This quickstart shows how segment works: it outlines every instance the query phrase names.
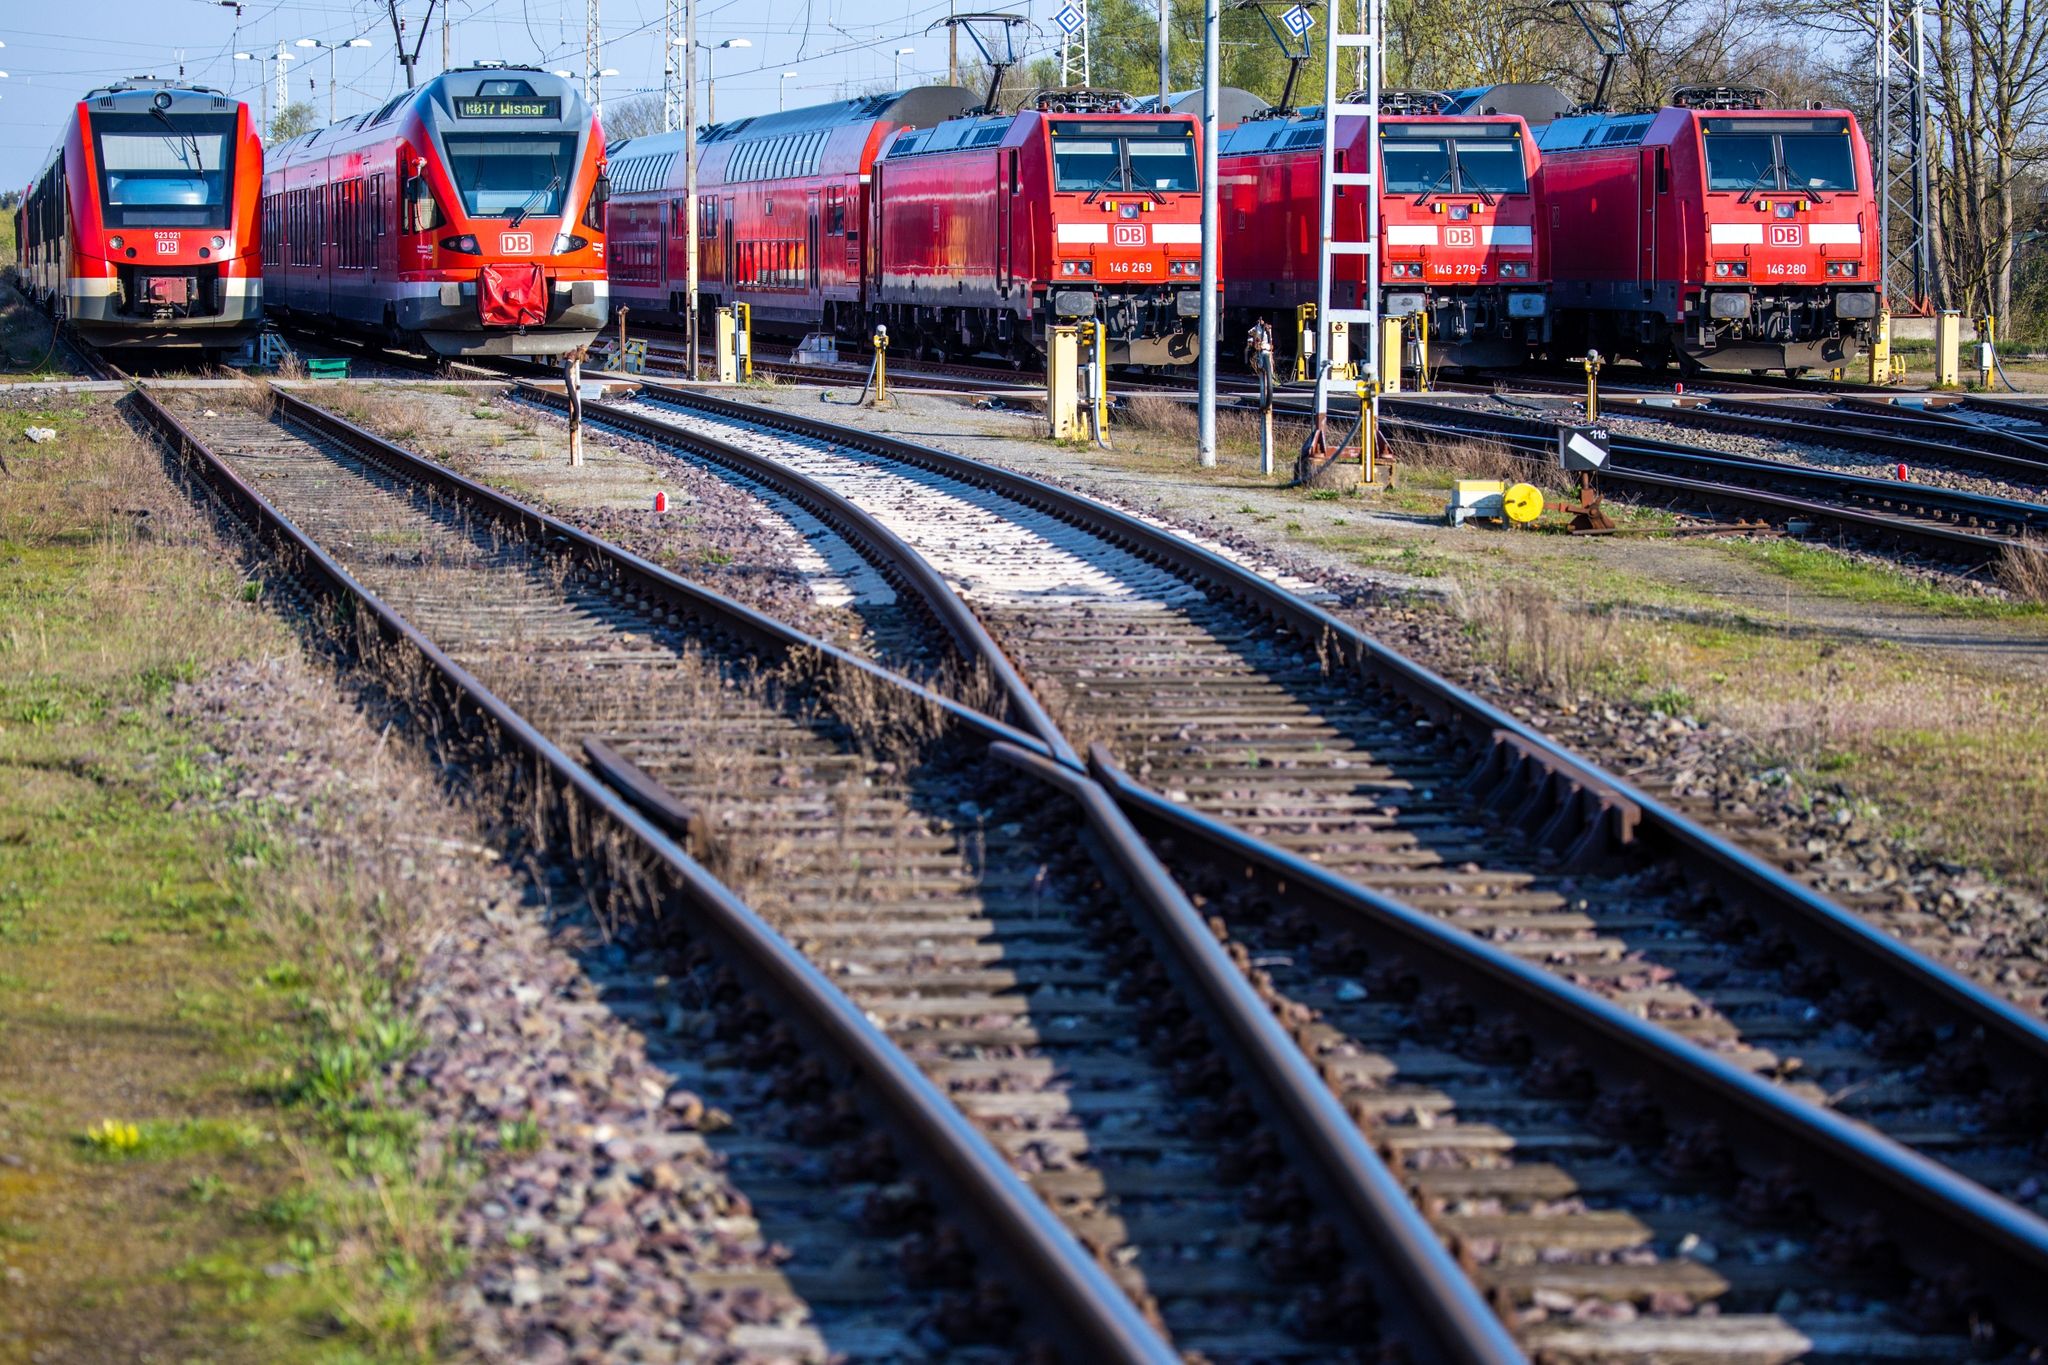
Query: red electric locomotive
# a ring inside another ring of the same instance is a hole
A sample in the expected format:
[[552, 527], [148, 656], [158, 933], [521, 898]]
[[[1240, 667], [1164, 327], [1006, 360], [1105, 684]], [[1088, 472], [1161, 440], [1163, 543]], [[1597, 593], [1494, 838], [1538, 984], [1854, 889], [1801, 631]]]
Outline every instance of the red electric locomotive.
[[[1519, 365], [1547, 342], [1546, 261], [1539, 206], [1539, 153], [1525, 121], [1516, 114], [1449, 116], [1435, 93], [1398, 92], [1383, 99], [1380, 128], [1381, 218], [1381, 310], [1386, 316], [1427, 317], [1431, 360], [1466, 367]], [[1241, 331], [1263, 317], [1284, 334], [1281, 316], [1317, 299], [1322, 127], [1319, 109], [1292, 116], [1251, 119], [1226, 133], [1219, 154], [1226, 325]], [[1362, 256], [1340, 255], [1333, 262], [1332, 306], [1365, 307], [1367, 295]], [[1368, 191], [1337, 188], [1338, 240], [1361, 240]], [[1348, 145], [1339, 152], [1339, 170], [1364, 158], [1365, 120], [1358, 119]]]
[[1782, 110], [1760, 89], [1683, 88], [1661, 109], [1627, 114], [1595, 113], [1560, 118], [1539, 130], [1553, 245], [1553, 311], [1563, 352], [1591, 347], [1660, 367], [1675, 358], [1691, 369], [1801, 372], [1849, 363], [1869, 340], [1878, 312], [1878, 224], [1869, 152], [1854, 116], [1846, 110]]
[[245, 105], [207, 87], [136, 77], [89, 92], [76, 106], [61, 140], [28, 190], [17, 215], [16, 278], [27, 292], [96, 347], [195, 348], [214, 358], [238, 347], [261, 326], [263, 299], [256, 209], [264, 155]]
[[1086, 95], [1054, 92], [1039, 96], [1023, 112], [968, 117], [898, 135], [875, 162], [875, 241], [870, 299], [877, 318], [934, 354], [995, 352], [1026, 363], [1043, 355], [1048, 327], [1065, 322], [1103, 323], [1111, 364], [1190, 364], [1196, 357], [1195, 321], [1200, 311], [1199, 130], [1192, 116], [1123, 114]]
[[542, 70], [489, 64], [448, 72], [368, 113], [302, 136], [274, 150], [264, 185], [264, 271], [270, 308], [290, 316], [371, 333], [446, 355], [558, 356], [588, 344], [606, 322], [605, 207], [609, 193], [602, 131], [571, 83]]
[[[850, 338], [860, 335], [867, 319], [866, 258], [862, 244], [870, 218], [871, 175], [876, 154], [892, 132], [958, 117], [973, 106], [976, 98], [963, 88], [934, 86], [843, 101], [720, 124], [704, 130], [699, 139], [699, 305], [707, 309], [734, 302], [746, 303], [756, 330], [797, 333], [822, 329]], [[611, 147], [613, 191], [608, 240], [614, 298], [637, 314], [679, 319], [686, 307], [687, 265], [684, 134], [668, 133], [631, 139]]]

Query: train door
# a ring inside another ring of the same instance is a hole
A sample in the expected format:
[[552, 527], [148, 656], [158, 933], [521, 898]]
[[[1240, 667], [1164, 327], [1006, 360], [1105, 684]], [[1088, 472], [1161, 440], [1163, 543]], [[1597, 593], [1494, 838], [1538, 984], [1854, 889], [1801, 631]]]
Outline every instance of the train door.
[[807, 228], [805, 274], [808, 289], [814, 296], [819, 293], [821, 283], [819, 265], [821, 243], [820, 230], [820, 192], [812, 189], [807, 195]]
[[1638, 282], [1644, 303], [1651, 301], [1657, 280], [1657, 241], [1659, 225], [1659, 184], [1668, 183], [1664, 148], [1640, 148], [1638, 172], [1637, 265]]
[[719, 272], [723, 295], [729, 303], [734, 295], [738, 277], [735, 260], [733, 212], [734, 200], [730, 196], [722, 202], [722, 235], [720, 239]]
[[998, 194], [997, 221], [998, 285], [1001, 295], [1007, 298], [1011, 291], [1014, 270], [1013, 243], [1014, 203], [1020, 191], [1018, 149], [1011, 148], [999, 153], [999, 183], [1005, 188]]

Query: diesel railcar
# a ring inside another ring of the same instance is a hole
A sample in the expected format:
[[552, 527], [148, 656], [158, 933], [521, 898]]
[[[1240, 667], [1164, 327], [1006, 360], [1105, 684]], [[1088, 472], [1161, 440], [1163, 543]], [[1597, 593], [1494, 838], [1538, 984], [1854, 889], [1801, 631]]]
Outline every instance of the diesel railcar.
[[344, 328], [447, 355], [560, 356], [589, 344], [609, 316], [604, 213], [609, 191], [603, 137], [590, 108], [568, 81], [538, 69], [489, 64], [447, 72], [371, 111], [302, 136], [274, 150], [263, 185], [264, 269], [268, 307], [286, 318]]
[[264, 154], [245, 104], [206, 87], [139, 76], [90, 91], [75, 105], [61, 137], [16, 210], [15, 276], [28, 295], [97, 348], [188, 349], [216, 359], [241, 345], [261, 327], [263, 303], [257, 209]]
[[[1377, 166], [1384, 185], [1379, 223], [1381, 314], [1428, 320], [1430, 359], [1461, 367], [1517, 365], [1544, 349], [1549, 335], [1546, 256], [1540, 201], [1540, 156], [1525, 120], [1515, 114], [1450, 116], [1435, 93], [1401, 92], [1382, 102]], [[1323, 118], [1315, 108], [1292, 116], [1251, 119], [1226, 133], [1219, 152], [1226, 325], [1240, 332], [1264, 317], [1284, 336], [1288, 317], [1317, 296]], [[1332, 306], [1366, 307], [1365, 257], [1341, 254], [1333, 260]], [[1362, 240], [1369, 190], [1341, 185], [1336, 189], [1337, 240]], [[1338, 170], [1367, 164], [1366, 120], [1356, 119], [1338, 156]]]
[[1763, 90], [1688, 88], [1657, 110], [1564, 116], [1539, 129], [1555, 279], [1551, 303], [1560, 347], [1569, 354], [1589, 346], [1661, 367], [1675, 359], [1688, 368], [1787, 372], [1846, 365], [1867, 345], [1878, 315], [1878, 224], [1869, 151], [1853, 113], [1842, 109], [1781, 109]]

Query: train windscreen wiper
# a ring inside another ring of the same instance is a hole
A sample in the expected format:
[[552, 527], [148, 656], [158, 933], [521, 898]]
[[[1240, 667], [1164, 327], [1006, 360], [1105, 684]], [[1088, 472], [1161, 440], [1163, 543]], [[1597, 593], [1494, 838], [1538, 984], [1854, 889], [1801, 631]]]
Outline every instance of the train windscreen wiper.
[[534, 191], [521, 206], [514, 211], [508, 223], [508, 229], [516, 230], [524, 219], [533, 211], [537, 201], [553, 193], [560, 187], [562, 179], [557, 159], [551, 156], [551, 166], [553, 173], [548, 182]]
[[1784, 168], [1781, 163], [1774, 162], [1763, 170], [1739, 195], [1737, 202], [1746, 204], [1752, 195], [1760, 188], [1767, 188], [1763, 182], [1767, 176], [1775, 184]]
[[1453, 164], [1447, 164], [1445, 170], [1430, 187], [1417, 196], [1414, 202], [1416, 207], [1421, 207], [1425, 202], [1436, 194], [1453, 175]]
[[152, 106], [149, 111], [151, 115], [164, 124], [172, 136], [181, 140], [190, 146], [192, 157], [192, 165], [195, 176], [200, 177], [203, 186], [203, 153], [196, 137], [187, 129], [181, 129], [163, 109]]

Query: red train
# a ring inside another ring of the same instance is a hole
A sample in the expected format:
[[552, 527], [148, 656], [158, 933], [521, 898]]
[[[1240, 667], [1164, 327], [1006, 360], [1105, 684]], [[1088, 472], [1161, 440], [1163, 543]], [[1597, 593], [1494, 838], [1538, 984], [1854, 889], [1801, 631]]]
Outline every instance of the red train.
[[491, 64], [450, 71], [389, 101], [380, 109], [307, 134], [275, 149], [263, 183], [264, 273], [269, 308], [286, 315], [366, 332], [447, 355], [558, 356], [589, 343], [606, 322], [609, 306], [604, 227], [609, 189], [603, 135], [589, 107], [569, 82], [542, 70]]
[[[993, 352], [1026, 363], [1042, 355], [1047, 327], [1063, 321], [1101, 320], [1116, 364], [1179, 364], [1195, 359], [1194, 318], [1199, 314], [1199, 135], [1195, 120], [1184, 115], [1131, 115], [1047, 94], [1019, 113], [981, 114], [965, 89], [930, 87], [722, 124], [703, 135], [700, 165], [700, 308], [745, 301], [758, 328], [790, 332], [820, 330], [858, 339], [877, 323], [889, 326], [893, 348], [912, 346], [937, 357]], [[612, 212], [614, 272], [621, 302], [677, 314], [686, 289], [681, 134], [665, 134], [618, 145], [619, 189]]]
[[1563, 116], [1538, 129], [1552, 241], [1554, 327], [1564, 354], [1590, 346], [1660, 367], [1674, 358], [1694, 369], [1802, 372], [1852, 361], [1870, 337], [1878, 312], [1878, 225], [1869, 152], [1854, 115], [1845, 110], [1777, 110], [1766, 91], [1688, 87], [1657, 111]]
[[26, 291], [96, 347], [196, 348], [216, 360], [260, 329], [263, 305], [257, 209], [264, 155], [245, 105], [207, 87], [136, 77], [91, 91], [76, 105], [65, 131], [16, 210], [15, 276]]
[[[1524, 119], [1514, 114], [1451, 116], [1442, 112], [1444, 97], [1403, 92], [1382, 102], [1379, 167], [1385, 186], [1380, 215], [1382, 315], [1428, 318], [1430, 358], [1459, 366], [1513, 366], [1545, 347], [1549, 338], [1545, 236], [1541, 229], [1539, 151]], [[1227, 132], [1219, 152], [1226, 326], [1241, 332], [1263, 316], [1285, 337], [1293, 310], [1317, 299], [1322, 123], [1319, 110], [1298, 116], [1250, 119]], [[1366, 307], [1364, 257], [1346, 255], [1335, 258], [1332, 303], [1338, 307]], [[1338, 240], [1363, 240], [1366, 190], [1337, 188]], [[1365, 122], [1361, 118], [1340, 154], [1339, 170], [1365, 160]]]

